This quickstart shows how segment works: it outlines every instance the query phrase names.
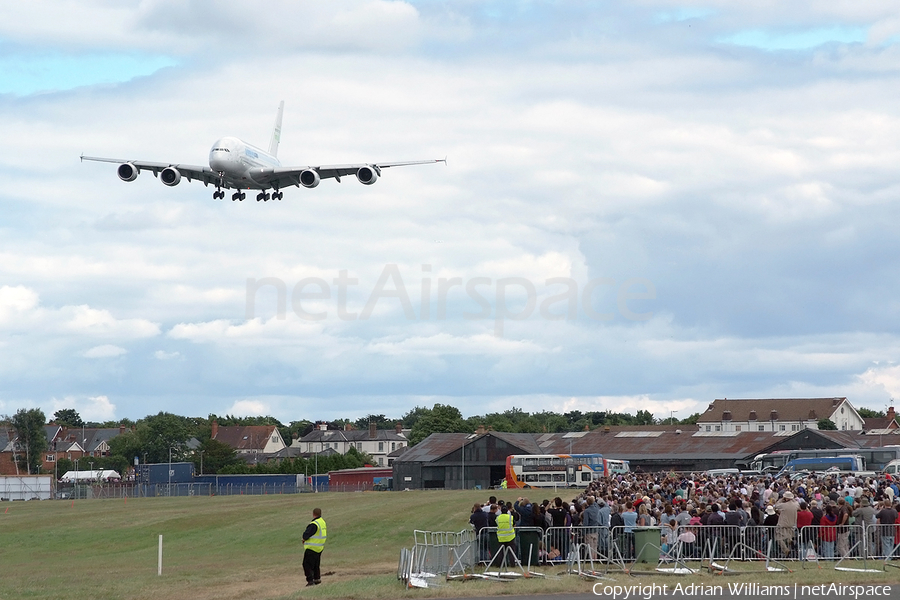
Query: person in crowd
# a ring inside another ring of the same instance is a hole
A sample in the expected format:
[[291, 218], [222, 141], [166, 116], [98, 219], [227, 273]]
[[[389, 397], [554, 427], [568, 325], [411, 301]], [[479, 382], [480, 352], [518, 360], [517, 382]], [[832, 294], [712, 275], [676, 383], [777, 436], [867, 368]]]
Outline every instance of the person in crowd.
[[876, 513], [876, 519], [880, 541], [880, 547], [881, 556], [886, 558], [894, 556], [895, 525], [898, 519], [898, 511], [894, 508], [888, 495], [885, 494], [881, 510]]
[[623, 529], [625, 546], [623, 549], [625, 556], [630, 559], [634, 557], [634, 529], [637, 525], [637, 521], [638, 515], [634, 508], [634, 503], [630, 500], [625, 501], [625, 511], [621, 515], [623, 522]]
[[797, 514], [799, 510], [799, 505], [795, 498], [793, 493], [789, 491], [784, 491], [775, 505], [775, 509], [778, 514], [778, 519], [775, 531], [775, 539], [782, 554], [781, 555], [786, 558], [792, 556], [793, 544], [795, 538], [797, 526]]
[[584, 529], [584, 543], [588, 550], [588, 557], [592, 560], [596, 558], [599, 545], [600, 509], [595, 502], [593, 496], [587, 496], [586, 503], [586, 507], [582, 513], [582, 520], [581, 524]]
[[829, 502], [825, 507], [819, 529], [820, 551], [822, 558], [827, 558], [829, 559], [834, 557], [834, 548], [836, 537], [837, 518], [834, 509], [834, 505]]
[[483, 507], [477, 503], [473, 506], [469, 522], [474, 529], [476, 536], [476, 543], [478, 547], [478, 553], [479, 561], [487, 560], [488, 552], [488, 548], [486, 532], [481, 531], [488, 526], [488, 513], [484, 512]]

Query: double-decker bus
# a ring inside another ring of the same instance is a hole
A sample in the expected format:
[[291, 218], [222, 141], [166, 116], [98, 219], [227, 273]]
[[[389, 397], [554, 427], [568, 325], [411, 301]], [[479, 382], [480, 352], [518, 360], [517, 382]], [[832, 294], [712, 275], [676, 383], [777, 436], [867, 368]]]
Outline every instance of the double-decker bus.
[[592, 481], [606, 475], [606, 464], [601, 454], [582, 454], [566, 455], [556, 454], [554, 455], [511, 455], [506, 458], [506, 479], [508, 488], [523, 488], [586, 487]]

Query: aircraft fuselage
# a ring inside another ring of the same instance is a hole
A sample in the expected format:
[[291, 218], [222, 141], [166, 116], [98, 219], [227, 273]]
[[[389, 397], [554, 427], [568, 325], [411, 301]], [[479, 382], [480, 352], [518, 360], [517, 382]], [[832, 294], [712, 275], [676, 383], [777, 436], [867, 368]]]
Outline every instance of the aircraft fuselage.
[[258, 178], [265, 173], [271, 173], [272, 169], [280, 167], [281, 163], [278, 159], [267, 152], [235, 137], [222, 137], [214, 143], [209, 154], [209, 165], [212, 170], [220, 173], [233, 187], [246, 189], [260, 187], [262, 183]]

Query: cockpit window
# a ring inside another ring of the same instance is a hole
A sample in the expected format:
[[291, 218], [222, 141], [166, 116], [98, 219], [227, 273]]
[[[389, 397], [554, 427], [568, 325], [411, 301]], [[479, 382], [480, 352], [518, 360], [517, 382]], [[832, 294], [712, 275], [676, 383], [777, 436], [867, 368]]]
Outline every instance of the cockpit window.
[[213, 148], [213, 152], [221, 151], [224, 152], [229, 152], [231, 151], [227, 148], [222, 147], [220, 148]]

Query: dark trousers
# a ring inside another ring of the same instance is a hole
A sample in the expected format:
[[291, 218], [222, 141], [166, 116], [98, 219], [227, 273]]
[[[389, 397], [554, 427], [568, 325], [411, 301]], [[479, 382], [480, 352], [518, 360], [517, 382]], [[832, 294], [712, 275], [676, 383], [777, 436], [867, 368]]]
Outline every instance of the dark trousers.
[[304, 555], [302, 563], [307, 582], [310, 583], [320, 583], [321, 581], [320, 565], [321, 557], [321, 552], [317, 552], [311, 549], [306, 549]]

